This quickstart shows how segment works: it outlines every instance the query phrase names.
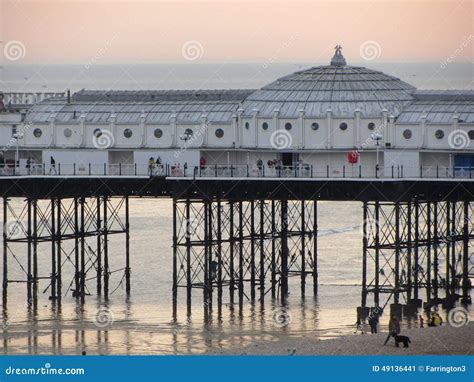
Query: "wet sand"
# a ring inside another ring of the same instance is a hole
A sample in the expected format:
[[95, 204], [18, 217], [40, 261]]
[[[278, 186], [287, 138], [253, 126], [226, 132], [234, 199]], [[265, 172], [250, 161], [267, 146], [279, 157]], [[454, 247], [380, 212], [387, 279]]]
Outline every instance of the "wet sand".
[[458, 328], [449, 326], [417, 328], [404, 330], [402, 334], [410, 337], [411, 341], [410, 348], [404, 348], [402, 344], [397, 348], [393, 339], [383, 346], [388, 333], [382, 328], [383, 332], [373, 335], [369, 333], [344, 336], [334, 339], [320, 339], [308, 337], [304, 338], [280, 337], [272, 341], [256, 341], [246, 347], [239, 349], [234, 348], [222, 349], [214, 352], [210, 350], [210, 354], [272, 355], [409, 355], [451, 355], [455, 354], [465, 355], [474, 353], [474, 323]]

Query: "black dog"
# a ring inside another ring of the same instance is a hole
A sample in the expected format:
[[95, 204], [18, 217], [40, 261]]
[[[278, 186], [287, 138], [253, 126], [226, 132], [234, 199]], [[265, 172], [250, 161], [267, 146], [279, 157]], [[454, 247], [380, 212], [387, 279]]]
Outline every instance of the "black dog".
[[408, 348], [410, 346], [407, 344], [411, 343], [410, 338], [406, 336], [394, 335], [393, 338], [394, 338], [396, 347], [399, 347], [400, 342], [402, 342], [404, 347], [404, 348]]

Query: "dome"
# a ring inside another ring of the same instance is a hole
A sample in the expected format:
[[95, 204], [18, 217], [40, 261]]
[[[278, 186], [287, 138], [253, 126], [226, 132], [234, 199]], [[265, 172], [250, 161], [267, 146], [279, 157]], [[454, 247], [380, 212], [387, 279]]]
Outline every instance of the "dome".
[[275, 109], [279, 111], [280, 117], [296, 118], [303, 109], [307, 117], [321, 117], [326, 115], [327, 110], [331, 110], [334, 117], [353, 117], [356, 110], [360, 110], [364, 117], [377, 117], [381, 115], [383, 109], [387, 109], [390, 114], [398, 115], [404, 107], [413, 102], [414, 98], [411, 94], [417, 89], [395, 77], [373, 70], [362, 67], [348, 66], [342, 54], [338, 50], [328, 66], [320, 66], [295, 72], [279, 79], [267, 85], [248, 96], [243, 103], [244, 115], [251, 115], [255, 109], [259, 111], [259, 116], [272, 116]]

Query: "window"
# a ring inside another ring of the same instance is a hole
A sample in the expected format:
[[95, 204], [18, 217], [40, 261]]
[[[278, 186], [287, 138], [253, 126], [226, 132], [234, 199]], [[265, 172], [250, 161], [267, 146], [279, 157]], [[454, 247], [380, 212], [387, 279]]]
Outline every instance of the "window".
[[442, 130], [436, 130], [435, 135], [435, 136], [437, 139], [441, 139], [444, 138], [444, 131]]
[[127, 128], [128, 129], [125, 129], [123, 133], [126, 138], [131, 138], [133, 134], [133, 133], [131, 129]]
[[370, 130], [374, 130], [375, 128], [375, 123], [371, 122], [368, 124], [368, 129]]
[[407, 129], [403, 131], [403, 137], [406, 139], [410, 139], [412, 136], [412, 131], [408, 129]]
[[319, 129], [319, 124], [316, 122], [312, 123], [311, 126], [312, 130], [313, 130], [315, 131]]
[[245, 128], [248, 129], [249, 129], [250, 125], [249, 122], [246, 122], [245, 124]]
[[154, 136], [158, 139], [160, 139], [163, 135], [163, 131], [160, 129], [158, 128], [154, 130]]
[[93, 135], [97, 138], [99, 138], [102, 134], [102, 132], [100, 128], [98, 128], [93, 131]]
[[265, 130], [269, 129], [267, 128], [269, 127], [267, 122], [264, 122], [262, 125], [262, 129]]
[[215, 134], [217, 138], [222, 138], [224, 135], [224, 131], [222, 129], [218, 128], [217, 130], [216, 128]]
[[470, 130], [468, 133], [469, 138], [472, 140], [474, 140], [474, 130]]
[[192, 137], [193, 135], [193, 130], [188, 128], [188, 129], [185, 130], [185, 135], [189, 137]]
[[33, 134], [36, 138], [40, 138], [42, 134], [42, 130], [38, 128], [36, 128], [35, 130], [34, 128]]
[[13, 135], [14, 137], [17, 132], [17, 125], [12, 125], [12, 137]]
[[287, 130], [291, 130], [292, 128], [292, 124], [290, 123], [286, 123], [285, 126], [286, 131]]
[[64, 132], [64, 136], [67, 138], [71, 137], [72, 135], [72, 130], [69, 128], [65, 128], [63, 134]]
[[347, 130], [348, 126], [347, 123], [343, 122], [339, 125], [339, 128], [343, 131]]

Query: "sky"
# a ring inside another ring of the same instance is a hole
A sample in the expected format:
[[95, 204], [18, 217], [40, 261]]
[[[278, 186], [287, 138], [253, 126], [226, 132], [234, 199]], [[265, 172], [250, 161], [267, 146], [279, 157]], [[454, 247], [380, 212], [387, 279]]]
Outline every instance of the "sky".
[[86, 1], [58, 0], [0, 0], [0, 39], [2, 43], [2, 62], [18, 64], [38, 63], [45, 64], [61, 64], [68, 63], [85, 64], [187, 62], [327, 62], [332, 55], [336, 44], [342, 45], [347, 62], [360, 62], [367, 59], [379, 62], [442, 62], [446, 60], [461, 62], [472, 62], [474, 55], [474, 0], [386, 1], [197, 1], [134, 1], [90, 0]]

